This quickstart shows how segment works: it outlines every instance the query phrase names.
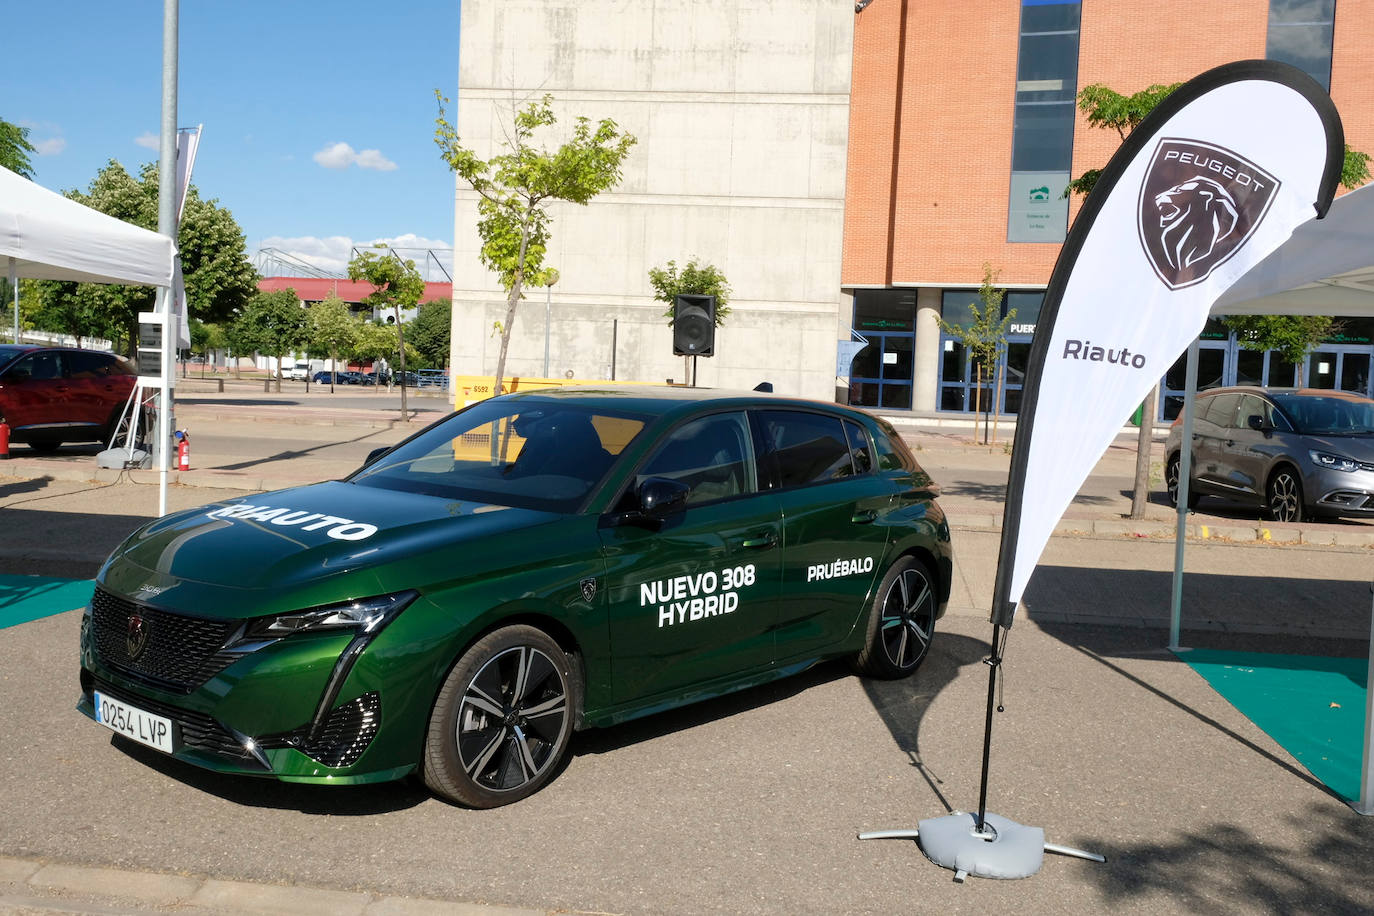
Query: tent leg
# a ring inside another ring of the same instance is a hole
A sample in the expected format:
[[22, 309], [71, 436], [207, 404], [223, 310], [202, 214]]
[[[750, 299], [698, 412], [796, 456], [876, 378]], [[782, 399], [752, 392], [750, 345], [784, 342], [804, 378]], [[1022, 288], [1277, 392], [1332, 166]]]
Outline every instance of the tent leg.
[[[1374, 815], [1374, 600], [1372, 600], [1371, 613], [1371, 639], [1369, 665], [1366, 686], [1366, 714], [1364, 732], [1365, 741], [1363, 750], [1361, 792], [1359, 801], [1353, 806], [1355, 811], [1363, 815]], [[1371, 594], [1374, 594], [1374, 582], [1371, 582]]]
[[1171, 598], [1169, 650], [1180, 651], [1180, 634], [1184, 555], [1186, 541], [1189, 492], [1192, 459], [1191, 447], [1199, 356], [1199, 340], [1195, 339], [1187, 350], [1185, 393], [1183, 411], [1183, 425], [1180, 443], [1180, 463], [1177, 496], [1177, 516], [1175, 554]]

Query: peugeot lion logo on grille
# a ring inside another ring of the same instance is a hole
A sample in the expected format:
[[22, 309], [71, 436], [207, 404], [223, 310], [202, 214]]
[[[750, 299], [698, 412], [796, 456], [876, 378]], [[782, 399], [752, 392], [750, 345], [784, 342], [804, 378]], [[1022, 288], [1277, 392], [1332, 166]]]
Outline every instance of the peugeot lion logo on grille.
[[1161, 139], [1140, 188], [1138, 225], [1140, 241], [1155, 272], [1170, 289], [1176, 290], [1199, 283], [1244, 245], [1266, 214], [1281, 183], [1272, 174], [1233, 151], [1212, 144], [1177, 138]]
[[128, 620], [126, 647], [129, 659], [133, 660], [137, 659], [146, 646], [148, 635], [145, 619], [139, 615], [131, 615]]

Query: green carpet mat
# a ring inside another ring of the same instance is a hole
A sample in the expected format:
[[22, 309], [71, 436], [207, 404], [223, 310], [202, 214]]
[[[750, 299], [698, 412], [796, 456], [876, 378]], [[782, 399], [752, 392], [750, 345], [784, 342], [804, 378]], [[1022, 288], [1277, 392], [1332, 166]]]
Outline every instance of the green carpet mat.
[[90, 601], [93, 591], [93, 581], [30, 576], [0, 575], [0, 628], [13, 626], [48, 616], [80, 608]]
[[1364, 741], [1364, 722], [1369, 660], [1365, 658], [1340, 658], [1195, 649], [1177, 654], [1227, 700], [1340, 797], [1358, 802]]

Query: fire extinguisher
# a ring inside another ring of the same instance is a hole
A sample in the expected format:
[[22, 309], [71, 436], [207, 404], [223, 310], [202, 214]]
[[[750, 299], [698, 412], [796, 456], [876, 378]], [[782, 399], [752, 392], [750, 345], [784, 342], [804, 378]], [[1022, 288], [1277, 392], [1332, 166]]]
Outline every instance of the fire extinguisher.
[[10, 459], [10, 452], [9, 448], [11, 431], [10, 427], [2, 414], [0, 414], [0, 459]]
[[179, 430], [175, 432], [178, 440], [177, 456], [178, 458], [178, 470], [187, 472], [190, 468], [190, 457], [189, 436], [185, 431]]

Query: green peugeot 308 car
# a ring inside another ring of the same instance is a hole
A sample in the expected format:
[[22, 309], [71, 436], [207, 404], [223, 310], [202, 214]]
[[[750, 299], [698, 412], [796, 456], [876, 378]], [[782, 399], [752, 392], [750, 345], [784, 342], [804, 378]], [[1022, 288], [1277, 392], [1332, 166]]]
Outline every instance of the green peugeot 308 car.
[[120, 735], [210, 770], [321, 784], [355, 784], [395, 779], [417, 771], [436, 794], [469, 807], [495, 807], [529, 796], [557, 773], [577, 729], [604, 726], [787, 676], [827, 658], [848, 658], [861, 674], [892, 679], [912, 674], [922, 662], [950, 592], [951, 546], [936, 487], [887, 423], [855, 409], [766, 394], [610, 385], [512, 394], [470, 405], [376, 456], [346, 479], [247, 497], [166, 516], [134, 532], [103, 565], [81, 626], [81, 712]]

